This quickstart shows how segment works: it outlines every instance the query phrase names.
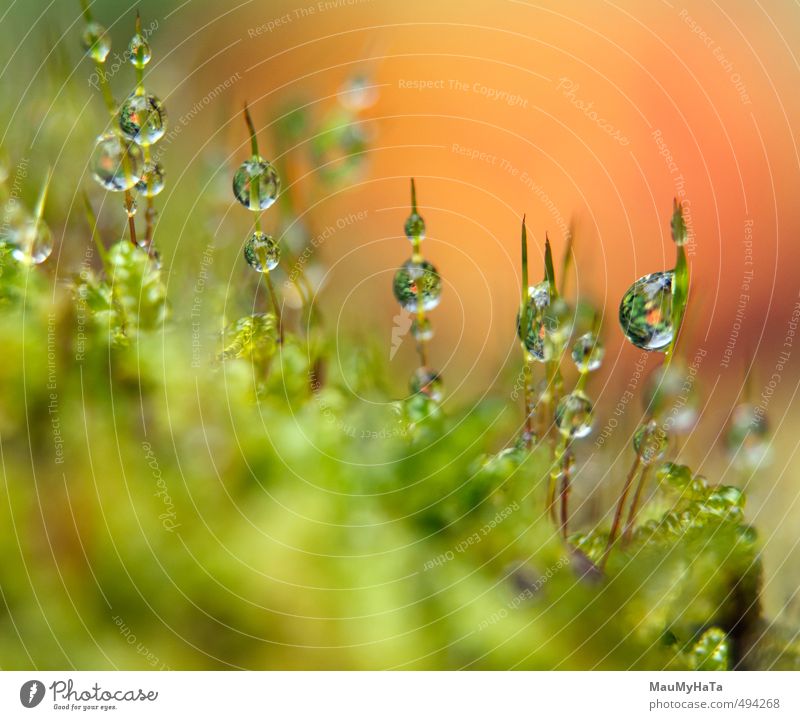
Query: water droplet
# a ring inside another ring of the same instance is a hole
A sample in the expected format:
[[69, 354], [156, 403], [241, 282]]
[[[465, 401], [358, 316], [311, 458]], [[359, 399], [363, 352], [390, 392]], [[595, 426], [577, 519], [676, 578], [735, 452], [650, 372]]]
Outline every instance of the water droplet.
[[529, 301], [532, 303], [529, 308], [536, 310], [541, 310], [550, 305], [550, 288], [549, 283], [545, 281], [533, 286], [529, 286], [528, 291]]
[[736, 521], [743, 517], [743, 511], [745, 500], [743, 493], [737, 488], [730, 486], [715, 486], [710, 489], [706, 496], [699, 505], [699, 508], [702, 513], [713, 515], [727, 519]]
[[668, 367], [660, 367], [650, 375], [644, 387], [643, 404], [647, 414], [665, 418], [664, 423], [667, 429], [679, 432], [686, 432], [692, 429], [697, 421], [699, 401], [697, 394], [694, 390], [694, 383], [687, 369], [679, 364], [674, 364]]
[[770, 452], [768, 438], [768, 426], [765, 415], [750, 404], [741, 404], [734, 410], [726, 438], [729, 453], [734, 462], [739, 463], [746, 469], [753, 470], [766, 462], [769, 458]]
[[413, 243], [424, 240], [426, 235], [426, 228], [424, 220], [418, 213], [412, 212], [407, 219], [404, 226], [406, 237]]
[[528, 288], [528, 299], [526, 311], [528, 322], [527, 328], [523, 328], [521, 313], [517, 313], [517, 332], [518, 336], [533, 359], [542, 362], [549, 360], [552, 356], [552, 349], [547, 340], [547, 327], [543, 319], [543, 312], [550, 302], [550, 291], [548, 282], [543, 282]]
[[140, 180], [136, 185], [136, 190], [150, 196], [157, 196], [164, 188], [164, 170], [161, 164], [157, 162], [153, 163], [145, 163], [144, 169]]
[[142, 150], [137, 145], [124, 142], [117, 134], [107, 134], [98, 138], [92, 156], [92, 171], [94, 179], [107, 190], [118, 192], [130, 189], [140, 180], [143, 164]]
[[53, 244], [52, 234], [46, 223], [40, 219], [30, 218], [23, 225], [15, 237], [15, 241], [12, 245], [12, 256], [20, 262], [29, 265], [37, 265], [45, 261], [52, 254]]
[[343, 106], [351, 111], [358, 112], [365, 110], [372, 106], [376, 103], [378, 96], [378, 91], [376, 87], [371, 86], [369, 77], [359, 74], [351, 77], [344, 83], [339, 92], [338, 99]]
[[126, 202], [123, 203], [123, 206], [129, 218], [135, 216], [138, 208], [138, 204], [136, 198], [131, 198], [130, 203]]
[[418, 317], [415, 317], [412, 322], [411, 331], [414, 338], [419, 342], [426, 342], [432, 339], [434, 335], [434, 332], [430, 320], [427, 318], [423, 318], [421, 323]]
[[143, 35], [136, 33], [130, 41], [128, 49], [130, 57], [130, 61], [133, 66], [139, 68], [144, 68], [151, 58], [151, 50], [149, 44]]
[[573, 347], [572, 354], [572, 358], [581, 373], [597, 370], [600, 366], [605, 352], [604, 348], [596, 336], [592, 333], [586, 333], [577, 339]]
[[573, 439], [586, 437], [591, 431], [593, 422], [593, 408], [590, 400], [585, 394], [579, 391], [574, 391], [560, 400], [555, 410], [555, 424], [563, 436]]
[[406, 311], [417, 312], [419, 298], [425, 311], [432, 310], [440, 303], [442, 288], [442, 281], [435, 267], [426, 260], [418, 260], [410, 259], [396, 272], [393, 283], [393, 290], [395, 298]]
[[435, 402], [441, 402], [443, 395], [443, 383], [440, 374], [436, 371], [428, 367], [420, 367], [415, 370], [410, 379], [410, 388], [412, 393], [425, 395]]
[[97, 62], [102, 63], [106, 60], [111, 48], [111, 42], [105, 27], [96, 22], [91, 22], [86, 27], [82, 36], [82, 43], [84, 48], [92, 58]]
[[692, 482], [692, 470], [687, 466], [668, 462], [660, 466], [657, 472], [657, 477], [660, 482], [666, 483], [682, 494], [689, 488]]
[[662, 427], [658, 425], [655, 420], [651, 420], [640, 426], [635, 432], [633, 438], [633, 447], [643, 465], [649, 465], [663, 458], [668, 446], [668, 438], [667, 434]]
[[712, 489], [713, 496], [732, 506], [744, 508], [745, 503], [745, 498], [744, 494], [739, 488], [732, 486], [720, 485]]
[[646, 275], [635, 282], [623, 296], [619, 309], [619, 320], [626, 338], [635, 346], [648, 351], [657, 351], [667, 349], [673, 338], [673, 329], [671, 320], [673, 271], [664, 271]]
[[[236, 172], [233, 179], [233, 192], [237, 200], [245, 207], [254, 211], [267, 209], [274, 203], [277, 198], [280, 188], [280, 179], [274, 166], [269, 162], [257, 156], [245, 161]], [[251, 185], [257, 182], [258, 189], [257, 196], [253, 198], [251, 192]]]
[[165, 133], [167, 122], [166, 112], [163, 108], [159, 99], [155, 96], [134, 92], [125, 100], [120, 109], [119, 118], [119, 126], [124, 135], [138, 144], [144, 146], [152, 145], [160, 139]]
[[245, 243], [244, 252], [244, 257], [248, 264], [254, 269], [259, 272], [268, 272], [274, 269], [278, 266], [280, 258], [280, 245], [273, 237], [262, 232], [254, 231]]

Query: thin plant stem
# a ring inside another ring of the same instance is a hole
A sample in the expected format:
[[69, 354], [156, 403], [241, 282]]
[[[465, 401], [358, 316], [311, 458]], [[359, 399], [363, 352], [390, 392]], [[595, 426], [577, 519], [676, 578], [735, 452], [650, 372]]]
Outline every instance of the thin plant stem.
[[622, 541], [623, 545], [627, 545], [631, 539], [634, 525], [642, 493], [647, 481], [647, 477], [650, 469], [650, 465], [645, 465], [640, 474], [636, 490], [632, 500], [622, 537]]
[[[422, 294], [422, 288], [418, 288], [417, 297], [417, 327], [422, 334], [425, 322], [425, 312]], [[420, 363], [423, 367], [427, 366], [427, 351], [425, 339], [417, 339], [417, 348], [420, 359]], [[413, 260], [416, 262], [422, 262], [421, 243], [421, 239], [418, 235], [413, 238]], [[411, 178], [411, 209], [412, 215], [418, 214], [415, 183], [414, 178]]]
[[[155, 214], [154, 197], [152, 194], [152, 177], [149, 173], [147, 180], [145, 195], [146, 195], [146, 204], [145, 219], [146, 223], [145, 232], [145, 244], [147, 248], [148, 254], [152, 254], [153, 229], [153, 222]], [[145, 70], [143, 65], [137, 63], [135, 68], [137, 84], [136, 91], [138, 95], [144, 96], [146, 92], [144, 85], [144, 78]], [[152, 159], [149, 144], [143, 146], [143, 156], [146, 168], [150, 167]], [[135, 25], [135, 33], [140, 36], [142, 31], [140, 12], [137, 9]], [[136, 52], [141, 53], [142, 49]]]
[[87, 193], [84, 191], [82, 194], [86, 217], [95, 246], [101, 259], [103, 265], [106, 270], [110, 267], [110, 263], [107, 251], [102, 242], [97, 226], [97, 219], [92, 207]]
[[624, 507], [626, 501], [632, 485], [638, 473], [641, 462], [641, 457], [637, 454], [633, 464], [627, 476], [618, 502], [610, 531], [606, 548], [601, 561], [601, 568], [605, 568], [609, 555], [617, 537]]
[[563, 538], [566, 540], [568, 536], [568, 520], [569, 516], [568, 509], [568, 499], [570, 487], [570, 482], [569, 471], [566, 465], [562, 469], [562, 473], [560, 493], [561, 503], [560, 502], [561, 524], [561, 530]]
[[[521, 297], [519, 314], [520, 320], [520, 335], [524, 338], [528, 332], [529, 322], [528, 312], [529, 308], [529, 284], [526, 215], [523, 214], [521, 234]], [[530, 448], [532, 444], [533, 433], [532, 420], [532, 413], [533, 403], [531, 395], [531, 384], [533, 373], [528, 351], [522, 338], [521, 345], [523, 357], [523, 373], [524, 377], [523, 388], [524, 410], [525, 414], [524, 423], [524, 438], [526, 447]]]
[[[117, 113], [117, 106], [113, 96], [107, 76], [104, 70], [104, 63], [94, 60], [102, 95], [107, 109], [110, 115], [112, 126], [122, 146], [126, 148], [126, 142], [114, 121]], [[130, 240], [134, 246], [138, 246], [134, 216], [130, 212], [134, 202], [133, 197], [130, 190], [125, 190], [124, 197], [126, 210], [128, 214], [128, 221]], [[131, 171], [128, 155], [125, 150], [122, 161], [126, 177], [130, 177]], [[88, 5], [84, 2], [84, 15], [90, 23], [91, 17], [89, 12]]]
[[[278, 326], [279, 342], [283, 343], [283, 327], [281, 311], [274, 285], [266, 265], [266, 257], [261, 257], [263, 272]], [[256, 232], [261, 232], [260, 188], [259, 177], [251, 178], [250, 189], [250, 199], [251, 209], [254, 214], [254, 226]], [[254, 159], [260, 157], [259, 152], [256, 131], [249, 110], [247, 102], [245, 100], [243, 111], [246, 124], [250, 135], [251, 153]]]

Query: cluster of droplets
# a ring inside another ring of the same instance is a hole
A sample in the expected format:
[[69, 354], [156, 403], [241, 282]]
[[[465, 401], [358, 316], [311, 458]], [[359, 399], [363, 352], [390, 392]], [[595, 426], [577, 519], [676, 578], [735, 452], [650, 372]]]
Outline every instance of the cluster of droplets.
[[424, 396], [438, 403], [443, 395], [443, 385], [440, 373], [428, 366], [426, 344], [433, 336], [433, 329], [426, 313], [439, 305], [442, 289], [442, 280], [436, 268], [421, 255], [421, 244], [425, 237], [426, 230], [425, 223], [417, 208], [415, 182], [411, 179], [411, 212], [405, 223], [404, 229], [406, 237], [412, 245], [412, 257], [404, 263], [396, 272], [393, 281], [393, 292], [396, 300], [404, 310], [415, 315], [411, 325], [411, 331], [416, 341], [420, 359], [420, 367], [415, 370], [410, 380], [411, 394]]
[[[136, 73], [136, 87], [118, 108], [113, 98], [104, 65], [112, 47], [107, 30], [92, 19], [87, 2], [83, 2], [84, 16], [87, 22], [82, 39], [85, 50], [97, 66], [97, 74], [103, 96], [112, 118], [112, 131], [101, 135], [96, 141], [91, 160], [91, 168], [94, 179], [107, 191], [125, 193], [124, 208], [129, 219], [132, 240], [151, 251], [153, 228], [156, 213], [152, 199], [164, 189], [164, 169], [153, 153], [152, 148], [165, 134], [167, 126], [167, 113], [158, 97], [147, 92], [144, 85], [144, 71], [152, 56], [150, 46], [142, 30], [140, 18], [137, 13], [135, 32], [128, 46], [128, 58]], [[146, 197], [146, 230], [143, 240], [137, 240], [134, 218], [138, 208], [135, 191]]]
[[684, 246], [688, 235], [683, 216], [681, 204], [675, 200], [671, 222], [672, 235], [677, 253], [675, 269], [648, 274], [635, 281], [623, 296], [619, 308], [619, 321], [626, 339], [640, 349], [665, 353], [665, 364], [650, 377], [644, 393], [645, 419], [634, 432], [632, 439], [635, 460], [621, 492], [604, 555], [604, 562], [616, 540], [625, 505], [630, 491], [635, 487], [628, 511], [623, 538], [624, 543], [630, 541], [633, 534], [638, 510], [651, 468], [664, 457], [668, 449], [670, 433], [691, 429], [697, 418], [697, 404], [692, 392], [694, 381], [687, 382], [688, 373], [671, 364], [688, 296], [688, 268]]
[[279, 265], [281, 252], [279, 243], [273, 236], [262, 231], [260, 218], [263, 211], [271, 207], [277, 199], [280, 189], [280, 178], [274, 165], [262, 157], [259, 153], [256, 131], [246, 103], [244, 109], [245, 121], [250, 134], [251, 156], [241, 164], [234, 174], [232, 182], [232, 189], [235, 199], [244, 207], [254, 214], [254, 228], [245, 242], [243, 250], [245, 261], [255, 271], [263, 275], [266, 280], [276, 318], [280, 328], [280, 310], [270, 274]]

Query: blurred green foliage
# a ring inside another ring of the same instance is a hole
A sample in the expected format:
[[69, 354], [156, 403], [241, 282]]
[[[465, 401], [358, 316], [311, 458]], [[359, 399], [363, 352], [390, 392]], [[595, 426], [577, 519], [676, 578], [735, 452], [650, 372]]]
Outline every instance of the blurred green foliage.
[[[760, 570], [755, 535], [742, 521], [740, 494], [695, 485], [694, 495], [665, 481], [627, 550], [613, 552], [604, 578], [593, 563], [605, 535], [574, 537], [579, 552], [565, 543], [542, 513], [549, 453], [511, 448], [495, 456], [481, 455], [500, 438], [491, 430], [499, 405], [488, 399], [462, 415], [427, 417], [426, 402], [366, 404], [352, 399], [373, 387], [385, 368], [344, 345], [322, 380], [321, 361], [331, 350], [295, 336], [276, 344], [270, 317], [246, 318], [218, 340], [227, 358], [193, 367], [185, 332], [166, 322], [119, 344], [103, 322], [89, 322], [79, 296], [62, 289], [49, 295], [35, 270], [19, 269], [0, 278], [6, 300], [0, 319], [4, 362], [0, 365], [2, 457], [0, 663], [4, 668], [561, 668], [650, 668], [797, 667], [797, 655], [760, 616], [758, 598]], [[154, 269], [142, 250], [111, 250], [140, 285], [119, 283], [119, 305], [131, 309], [151, 301]], [[343, 378], [358, 378], [358, 386], [346, 388]], [[24, 277], [25, 294], [12, 289]]]

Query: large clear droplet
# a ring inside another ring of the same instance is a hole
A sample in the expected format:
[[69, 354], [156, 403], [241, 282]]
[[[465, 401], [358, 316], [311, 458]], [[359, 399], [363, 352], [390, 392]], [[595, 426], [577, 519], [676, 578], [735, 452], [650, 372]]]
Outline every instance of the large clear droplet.
[[53, 244], [52, 234], [46, 223], [40, 219], [30, 218], [24, 224], [16, 236], [15, 241], [12, 245], [12, 256], [20, 262], [30, 265], [37, 265], [45, 261], [52, 254]]
[[585, 394], [579, 391], [574, 391], [560, 400], [555, 410], [555, 423], [560, 433], [566, 437], [574, 439], [586, 437], [591, 431], [593, 422], [593, 408], [590, 400]]
[[167, 123], [166, 112], [157, 96], [134, 92], [125, 100], [120, 109], [119, 118], [119, 127], [126, 137], [140, 145], [147, 146], [154, 144], [164, 135]]
[[143, 157], [141, 148], [136, 144], [124, 142], [117, 134], [107, 134], [98, 138], [93, 152], [91, 165], [93, 176], [98, 183], [108, 190], [115, 192], [120, 192], [131, 189], [140, 180], [143, 164]]
[[[258, 156], [245, 161], [234, 174], [233, 183], [233, 193], [237, 200], [245, 207], [254, 211], [267, 209], [276, 201], [280, 188], [280, 179], [276, 169], [271, 163]], [[257, 184], [257, 190], [253, 190], [254, 184]]]
[[443, 383], [440, 374], [436, 371], [428, 367], [419, 367], [412, 375], [410, 381], [410, 388], [412, 393], [425, 395], [436, 402], [441, 402], [443, 395]]
[[151, 59], [151, 50], [149, 44], [143, 35], [136, 33], [131, 40], [128, 48], [130, 61], [133, 66], [139, 68], [144, 68]]
[[105, 27], [96, 22], [91, 22], [86, 27], [82, 36], [82, 43], [84, 48], [93, 60], [100, 63], [104, 63], [111, 49], [111, 42]]
[[748, 470], [752, 470], [766, 463], [769, 458], [768, 425], [765, 414], [750, 404], [742, 404], [734, 410], [728, 430], [726, 440], [729, 454], [734, 463]]
[[442, 288], [442, 281], [435, 267], [426, 260], [419, 260], [409, 259], [395, 274], [393, 285], [394, 296], [405, 311], [417, 312], [420, 299], [424, 310], [432, 310], [440, 303]]
[[271, 236], [259, 231], [254, 231], [245, 243], [244, 252], [245, 259], [250, 266], [257, 271], [262, 273], [271, 271], [278, 266], [280, 258], [280, 247], [278, 242]]
[[578, 369], [582, 373], [593, 371], [600, 367], [605, 352], [604, 348], [596, 336], [591, 332], [583, 335], [577, 339], [573, 347], [572, 354], [572, 358]]
[[140, 180], [136, 185], [136, 190], [149, 196], [157, 196], [164, 188], [164, 170], [161, 164], [157, 162], [150, 162], [145, 164], [143, 172]]
[[668, 436], [665, 430], [654, 420], [651, 420], [640, 426], [635, 432], [633, 438], [633, 447], [643, 465], [649, 465], [654, 463], [663, 458], [668, 446]]
[[637, 347], [649, 351], [665, 350], [673, 340], [673, 328], [671, 320], [672, 306], [672, 289], [674, 273], [670, 270], [646, 275], [635, 282], [623, 296], [619, 309], [619, 320], [626, 338]]

